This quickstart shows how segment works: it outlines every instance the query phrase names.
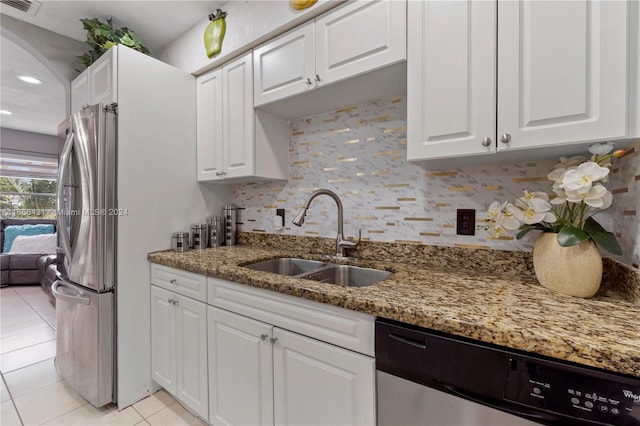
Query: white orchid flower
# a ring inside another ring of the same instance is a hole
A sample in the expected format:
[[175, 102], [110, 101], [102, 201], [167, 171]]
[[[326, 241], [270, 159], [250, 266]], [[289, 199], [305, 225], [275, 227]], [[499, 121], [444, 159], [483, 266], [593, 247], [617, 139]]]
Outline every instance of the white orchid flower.
[[488, 210], [488, 219], [494, 221], [498, 220], [497, 219], [502, 213], [503, 208], [506, 206], [507, 202], [505, 201], [504, 203], [500, 204], [500, 203], [496, 201], [491, 204]]
[[[590, 191], [584, 194], [576, 192], [567, 191], [567, 201], [575, 203], [579, 203], [583, 201], [589, 206], [594, 208], [603, 209], [609, 207], [612, 200], [612, 196], [609, 192], [603, 185], [597, 184], [592, 187]], [[609, 200], [609, 196], [611, 196], [611, 200]], [[605, 204], [609, 204], [605, 208]]]
[[608, 142], [598, 143], [596, 143], [590, 146], [589, 151], [591, 154], [596, 155], [605, 155], [612, 151], [614, 143], [615, 142], [609, 141]]
[[507, 234], [509, 232], [502, 227], [498, 225], [493, 225], [495, 226], [491, 227], [491, 231], [494, 233], [494, 237], [498, 238], [502, 236], [503, 234]]
[[501, 215], [496, 222], [500, 226], [508, 230], [517, 230], [521, 226], [524, 221], [523, 213], [520, 209], [511, 203], [507, 203]]
[[550, 200], [550, 204], [556, 205], [563, 204], [567, 201], [567, 196], [565, 191], [561, 188], [559, 184], [554, 184], [553, 191], [556, 193], [556, 197]]
[[607, 191], [603, 197], [602, 199], [603, 205], [600, 207], [599, 208], [603, 210], [608, 208], [611, 207], [613, 200], [612, 193], [608, 191]]
[[556, 221], [556, 217], [551, 210], [551, 205], [548, 201], [541, 198], [532, 198], [527, 204], [522, 213], [524, 223], [529, 225], [542, 222], [552, 223]]
[[563, 188], [568, 192], [584, 194], [588, 193], [591, 189], [594, 182], [605, 178], [609, 173], [609, 169], [598, 165], [597, 163], [591, 162], [586, 162], [581, 164], [575, 169], [567, 171], [563, 178], [562, 183]]
[[567, 171], [567, 168], [563, 167], [556, 167], [554, 170], [547, 175], [547, 179], [548, 179], [555, 182], [562, 182], [562, 180], [564, 176]]
[[528, 190], [524, 190], [524, 196], [520, 199], [527, 200], [531, 200], [535, 198], [542, 199], [548, 201], [549, 197], [547, 193], [540, 191], [529, 192]]

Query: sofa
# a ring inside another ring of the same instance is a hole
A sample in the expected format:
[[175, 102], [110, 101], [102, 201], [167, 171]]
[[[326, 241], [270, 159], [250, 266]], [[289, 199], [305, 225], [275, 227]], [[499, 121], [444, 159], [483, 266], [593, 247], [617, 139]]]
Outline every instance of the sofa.
[[[52, 253], [46, 254], [28, 254], [0, 253], [1, 275], [1, 286], [38, 284], [42, 285], [44, 290], [49, 296], [52, 303], [55, 303], [51, 293], [51, 286], [56, 278], [57, 267], [56, 266], [56, 255]], [[56, 219], [28, 219], [2, 218], [0, 221], [0, 250], [4, 248], [5, 234], [5, 228], [14, 225], [37, 224], [52, 224], [55, 232], [57, 224]]]

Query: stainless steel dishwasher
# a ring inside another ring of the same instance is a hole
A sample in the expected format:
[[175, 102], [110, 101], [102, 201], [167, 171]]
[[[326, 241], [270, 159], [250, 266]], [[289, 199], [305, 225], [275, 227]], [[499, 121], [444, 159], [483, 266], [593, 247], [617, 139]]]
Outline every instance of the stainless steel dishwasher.
[[376, 355], [378, 425], [505, 426], [542, 424], [549, 425], [611, 425], [640, 426], [640, 379], [584, 367], [442, 333], [379, 318], [376, 322]]

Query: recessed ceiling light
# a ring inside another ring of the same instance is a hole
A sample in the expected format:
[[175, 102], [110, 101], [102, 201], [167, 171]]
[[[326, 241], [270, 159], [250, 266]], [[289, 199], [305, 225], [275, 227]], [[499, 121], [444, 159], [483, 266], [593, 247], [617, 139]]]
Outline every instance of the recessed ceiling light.
[[42, 81], [36, 78], [30, 76], [20, 75], [22, 76], [18, 76], [17, 78], [24, 82], [31, 84], [42, 84]]
[[12, 115], [12, 112], [11, 112], [7, 110], [0, 110], [0, 114], [5, 115]]

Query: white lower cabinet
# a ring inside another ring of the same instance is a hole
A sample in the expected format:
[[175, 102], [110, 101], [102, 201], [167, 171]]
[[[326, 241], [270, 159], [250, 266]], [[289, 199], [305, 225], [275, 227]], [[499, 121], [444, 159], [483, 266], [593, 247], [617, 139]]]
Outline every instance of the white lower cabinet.
[[207, 340], [206, 303], [151, 285], [151, 296], [152, 379], [203, 419], [208, 417], [207, 349]]
[[373, 358], [292, 332], [284, 330], [273, 325], [215, 307], [209, 306], [208, 319], [210, 423], [214, 425], [299, 425], [303, 424], [326, 425], [375, 425], [375, 364]]
[[276, 425], [300, 425], [304, 424], [325, 425], [372, 425], [376, 423], [375, 410], [375, 363], [373, 358], [274, 327], [273, 334], [274, 408], [274, 420]]
[[273, 382], [272, 365], [273, 355], [270, 341], [273, 326], [217, 308], [209, 306], [207, 309], [208, 321], [209, 369], [209, 400], [210, 413], [209, 420], [212, 425], [266, 425], [273, 424]]

